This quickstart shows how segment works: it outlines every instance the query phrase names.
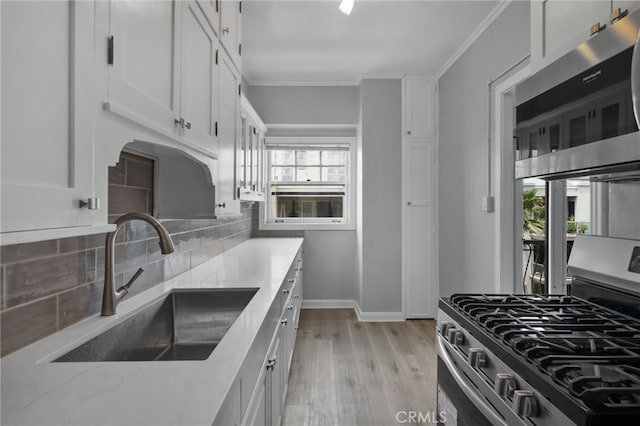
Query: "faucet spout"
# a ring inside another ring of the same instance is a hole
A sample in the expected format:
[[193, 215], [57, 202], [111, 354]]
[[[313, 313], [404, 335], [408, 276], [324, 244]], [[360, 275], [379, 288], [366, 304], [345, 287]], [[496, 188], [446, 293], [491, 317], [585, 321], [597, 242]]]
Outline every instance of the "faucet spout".
[[123, 215], [115, 221], [116, 229], [112, 232], [107, 234], [105, 248], [105, 267], [104, 286], [101, 316], [110, 316], [116, 314], [116, 307], [120, 300], [127, 294], [129, 289], [135, 280], [139, 277], [143, 270], [140, 268], [128, 283], [116, 290], [114, 283], [114, 264], [115, 242], [116, 236], [119, 230], [128, 222], [134, 220], [141, 220], [146, 222], [151, 225], [159, 236], [159, 242], [161, 253], [165, 255], [174, 252], [175, 248], [172, 240], [166, 228], [155, 218], [149, 214], [138, 212], [134, 212]]

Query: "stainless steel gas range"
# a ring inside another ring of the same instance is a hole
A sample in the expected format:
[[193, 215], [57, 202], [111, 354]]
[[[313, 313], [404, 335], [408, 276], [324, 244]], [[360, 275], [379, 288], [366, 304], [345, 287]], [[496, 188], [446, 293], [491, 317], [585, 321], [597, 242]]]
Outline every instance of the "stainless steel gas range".
[[458, 294], [440, 300], [437, 326], [438, 366], [438, 412], [445, 425], [628, 425], [640, 423], [640, 241], [590, 236], [581, 236], [576, 239], [568, 267], [574, 275], [571, 296], [555, 295]]

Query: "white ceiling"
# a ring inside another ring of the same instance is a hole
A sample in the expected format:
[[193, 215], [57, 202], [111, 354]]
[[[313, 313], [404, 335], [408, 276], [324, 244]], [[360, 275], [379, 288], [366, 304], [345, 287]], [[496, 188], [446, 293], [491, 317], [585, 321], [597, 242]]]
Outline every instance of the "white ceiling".
[[362, 77], [394, 77], [406, 74], [420, 74], [435, 75], [466, 41], [501, 5], [502, 1], [462, 0], [435, 1], [429, 0], [356, 0], [351, 16], [345, 16], [338, 10], [339, 0], [292, 0], [286, 1], [244, 0], [242, 5], [243, 45], [242, 72], [251, 85], [280, 85], [357, 84]]

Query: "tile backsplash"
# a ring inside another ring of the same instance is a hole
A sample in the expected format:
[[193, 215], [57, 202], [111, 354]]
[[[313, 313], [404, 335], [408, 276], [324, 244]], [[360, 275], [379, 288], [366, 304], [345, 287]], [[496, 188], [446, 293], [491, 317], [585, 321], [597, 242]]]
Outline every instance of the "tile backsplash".
[[[102, 298], [104, 267], [104, 249], [106, 234], [101, 234], [7, 246], [1, 248], [0, 270], [1, 284], [1, 352], [3, 356], [92, 315], [99, 313]], [[116, 286], [126, 283], [139, 267], [144, 267], [145, 271], [131, 288], [130, 295], [138, 293], [164, 280], [171, 278], [196, 266], [248, 239], [257, 231], [258, 205], [243, 204], [242, 214], [236, 217], [221, 219], [173, 220], [162, 221], [171, 235], [177, 250], [166, 257], [161, 255], [155, 231], [146, 222], [136, 221], [130, 222], [120, 231], [115, 256]]]

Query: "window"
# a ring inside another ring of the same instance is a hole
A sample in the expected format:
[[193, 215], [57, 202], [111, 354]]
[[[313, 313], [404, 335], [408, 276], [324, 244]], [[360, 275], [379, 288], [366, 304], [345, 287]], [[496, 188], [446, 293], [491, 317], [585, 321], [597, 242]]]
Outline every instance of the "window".
[[337, 229], [342, 228], [353, 229], [351, 218], [355, 200], [351, 195], [353, 186], [355, 168], [351, 165], [353, 160], [352, 149], [355, 142], [354, 138], [335, 137], [327, 138], [287, 138], [266, 138], [266, 159], [267, 195], [263, 213], [262, 229]]

